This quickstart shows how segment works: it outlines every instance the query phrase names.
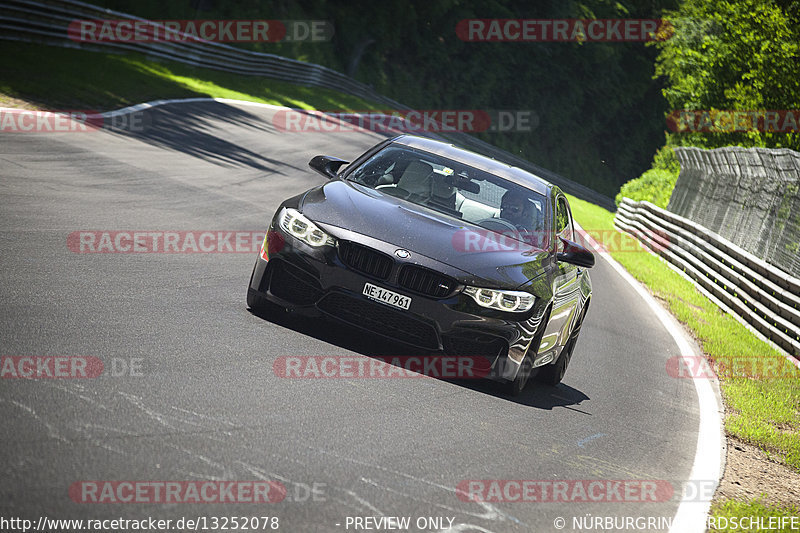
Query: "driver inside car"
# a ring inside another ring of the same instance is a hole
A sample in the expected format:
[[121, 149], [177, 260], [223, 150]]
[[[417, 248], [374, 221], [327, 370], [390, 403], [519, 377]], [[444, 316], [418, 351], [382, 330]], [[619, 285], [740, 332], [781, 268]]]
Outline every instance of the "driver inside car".
[[511, 223], [520, 231], [531, 231], [532, 227], [532, 204], [523, 196], [513, 191], [509, 190], [503, 196], [501, 200], [500, 217], [501, 218]]
[[530, 200], [523, 195], [509, 189], [502, 197], [501, 202], [500, 218], [510, 222], [520, 234], [519, 239], [530, 244], [537, 244], [538, 240], [535, 232], [541, 228], [538, 222], [541, 217], [539, 211]]

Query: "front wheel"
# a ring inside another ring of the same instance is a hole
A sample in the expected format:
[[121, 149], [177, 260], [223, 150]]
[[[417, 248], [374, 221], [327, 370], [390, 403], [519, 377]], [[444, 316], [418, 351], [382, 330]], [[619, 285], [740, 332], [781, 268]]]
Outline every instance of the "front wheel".
[[268, 303], [266, 299], [258, 293], [252, 289], [248, 289], [247, 300], [247, 304], [248, 308], [257, 313], [265, 311], [268, 307]]
[[248, 286], [247, 299], [247, 306], [254, 314], [261, 315], [266, 315], [271, 313], [275, 313], [283, 310], [279, 306], [265, 298], [261, 293], [251, 288], [253, 284], [253, 281], [258, 263], [258, 258], [254, 266]]
[[518, 396], [526, 387], [533, 371], [531, 360], [526, 354], [520, 366], [519, 370], [515, 379], [506, 385], [507, 391], [511, 396]]
[[539, 381], [547, 385], [553, 386], [557, 385], [562, 381], [572, 356], [588, 306], [587, 302], [582, 311], [579, 320], [574, 329], [569, 340], [562, 350], [558, 360], [554, 363], [540, 368], [537, 377]]
[[563, 349], [558, 359], [555, 363], [541, 367], [537, 376], [539, 381], [547, 385], [553, 386], [557, 385], [562, 381], [571, 358], [577, 338], [573, 335]]

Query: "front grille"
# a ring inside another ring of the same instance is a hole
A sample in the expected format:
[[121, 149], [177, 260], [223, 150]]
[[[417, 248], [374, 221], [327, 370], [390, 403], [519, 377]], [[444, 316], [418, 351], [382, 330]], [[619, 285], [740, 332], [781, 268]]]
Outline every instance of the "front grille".
[[399, 285], [404, 288], [417, 293], [436, 298], [443, 298], [449, 295], [455, 290], [457, 283], [454, 279], [423, 267], [412, 265], [406, 265], [401, 269], [398, 280]]
[[268, 264], [268, 268], [271, 269], [271, 273], [270, 292], [274, 295], [287, 301], [299, 305], [309, 305], [315, 303], [321, 295], [322, 290], [318, 282], [314, 277], [294, 266], [279, 260], [271, 260]]
[[371, 331], [420, 347], [433, 350], [439, 349], [437, 332], [432, 325], [416, 319], [401, 311], [396, 311], [382, 304], [347, 295], [339, 292], [334, 292], [325, 296], [318, 304], [318, 308], [324, 312], [336, 318]]
[[388, 279], [390, 273], [394, 262], [390, 256], [372, 249], [352, 242], [344, 241], [339, 241], [339, 256], [344, 263], [353, 269], [370, 276], [383, 280]]

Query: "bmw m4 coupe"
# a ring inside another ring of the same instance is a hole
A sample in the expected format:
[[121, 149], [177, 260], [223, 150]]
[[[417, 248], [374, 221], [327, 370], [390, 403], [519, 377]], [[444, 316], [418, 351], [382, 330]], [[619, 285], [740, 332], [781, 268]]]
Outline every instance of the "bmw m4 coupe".
[[521, 392], [531, 377], [553, 386], [563, 379], [592, 296], [588, 268], [594, 265], [594, 255], [577, 243], [569, 202], [560, 189], [529, 172], [439, 141], [405, 135], [379, 143], [351, 163], [332, 156], [316, 156], [308, 165], [330, 181], [284, 201], [272, 218], [249, 282], [247, 303], [256, 312], [274, 304], [289, 311], [338, 320], [432, 353], [483, 358], [491, 371], [487, 377], [506, 383], [512, 395]]

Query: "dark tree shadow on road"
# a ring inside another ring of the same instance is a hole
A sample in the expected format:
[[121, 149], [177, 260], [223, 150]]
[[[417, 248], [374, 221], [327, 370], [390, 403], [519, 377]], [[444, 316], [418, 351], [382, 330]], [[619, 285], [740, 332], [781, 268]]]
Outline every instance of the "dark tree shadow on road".
[[271, 306], [263, 311], [249, 310], [253, 314], [270, 322], [296, 332], [353, 352], [370, 357], [415, 356], [433, 354], [437, 352], [426, 351], [393, 341], [346, 324], [323, 317], [313, 318], [297, 314], [287, 313], [276, 307]]
[[[505, 391], [502, 383], [485, 380], [471, 381], [465, 380], [453, 381], [453, 383], [480, 393], [503, 397], [515, 403], [541, 409], [551, 410], [557, 407], [563, 407], [584, 414], [591, 415], [591, 413], [579, 408], [580, 404], [590, 398], [582, 392], [563, 383], [554, 387], [542, 384], [532, 377], [526, 388], [520, 395], [515, 397], [510, 395]], [[568, 369], [566, 380], [570, 374]]]
[[[218, 102], [194, 102], [161, 106], [105, 119], [105, 131], [140, 141], [155, 146], [184, 153], [219, 165], [235, 167], [248, 167], [268, 172], [282, 173], [278, 169], [287, 167], [296, 170], [305, 170], [268, 157], [230, 140], [231, 130], [245, 128], [265, 136], [276, 133], [276, 129], [261, 117], [234, 106]], [[269, 143], [265, 138], [263, 145], [266, 150]]]

